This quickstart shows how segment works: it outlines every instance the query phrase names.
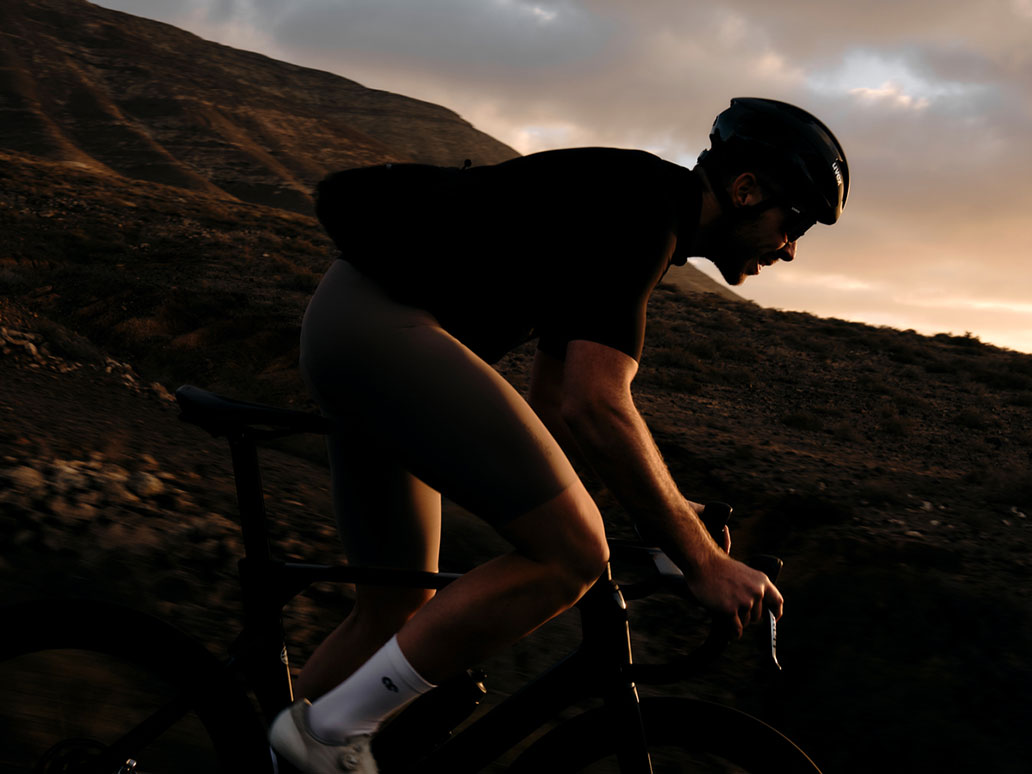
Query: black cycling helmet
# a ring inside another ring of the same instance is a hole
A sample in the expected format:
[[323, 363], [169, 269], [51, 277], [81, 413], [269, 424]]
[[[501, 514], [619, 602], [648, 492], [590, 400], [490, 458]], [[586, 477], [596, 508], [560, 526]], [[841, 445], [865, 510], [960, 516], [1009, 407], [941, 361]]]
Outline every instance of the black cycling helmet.
[[814, 221], [830, 225], [838, 220], [847, 199], [849, 180], [848, 164], [841, 145], [829, 129], [813, 115], [789, 103], [759, 98], [733, 98], [729, 107], [716, 117], [710, 134], [711, 148], [700, 155], [699, 161], [726, 167], [729, 161], [739, 160], [757, 164], [758, 170], [769, 174], [776, 188]]

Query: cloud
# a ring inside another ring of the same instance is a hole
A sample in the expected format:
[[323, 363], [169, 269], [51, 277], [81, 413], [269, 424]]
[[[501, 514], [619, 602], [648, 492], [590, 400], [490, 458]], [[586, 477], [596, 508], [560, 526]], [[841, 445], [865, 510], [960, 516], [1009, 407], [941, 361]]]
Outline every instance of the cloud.
[[849, 90], [849, 94], [853, 95], [862, 100], [873, 102], [887, 102], [890, 106], [905, 109], [923, 110], [930, 105], [930, 100], [925, 97], [917, 98], [903, 92], [902, 86], [892, 81], [886, 81], [880, 88], [857, 87]]
[[269, 10], [269, 28], [281, 45], [345, 61], [375, 62], [392, 69], [417, 66], [440, 75], [469, 78], [475, 81], [498, 78], [503, 73], [520, 74], [548, 73], [590, 58], [617, 32], [573, 2], [536, 3], [513, 0], [436, 0], [432, 3], [389, 0], [353, 0], [344, 4], [335, 0], [283, 3], [274, 0], [249, 0]]

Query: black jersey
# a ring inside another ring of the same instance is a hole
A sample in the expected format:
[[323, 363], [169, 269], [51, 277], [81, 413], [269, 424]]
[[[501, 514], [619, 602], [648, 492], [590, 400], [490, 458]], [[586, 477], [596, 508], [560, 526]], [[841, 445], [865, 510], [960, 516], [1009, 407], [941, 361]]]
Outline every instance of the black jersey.
[[538, 336], [540, 349], [562, 358], [568, 341], [583, 339], [611, 346], [638, 360], [642, 350], [647, 299], [671, 263], [683, 264], [698, 221], [702, 185], [690, 170], [643, 151], [587, 148], [542, 152], [490, 166], [455, 169], [402, 164], [352, 170], [332, 176], [319, 186], [318, 214], [346, 260], [379, 283], [394, 299], [431, 311], [443, 327], [491, 363], [519, 344]]

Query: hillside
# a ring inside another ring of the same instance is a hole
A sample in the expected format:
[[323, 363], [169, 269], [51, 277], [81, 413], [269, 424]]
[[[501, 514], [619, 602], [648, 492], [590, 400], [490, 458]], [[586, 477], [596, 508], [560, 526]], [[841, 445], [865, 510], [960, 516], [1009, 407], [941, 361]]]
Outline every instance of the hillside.
[[493, 163], [519, 155], [443, 107], [391, 93], [370, 89], [344, 78], [216, 44], [171, 26], [92, 5], [84, 0], [6, 0], [0, 7], [0, 85], [4, 120], [0, 121], [0, 150], [69, 163], [98, 172], [173, 185], [204, 194], [310, 212], [309, 191], [327, 171], [382, 162], [411, 160], [446, 165], [461, 165], [466, 157], [479, 164]]
[[[736, 506], [735, 553], [774, 552], [787, 560], [780, 586], [788, 599], [778, 646], [786, 671], [780, 683], [756, 677], [757, 652], [746, 640], [734, 646], [720, 668], [690, 689], [772, 719], [810, 750], [828, 771], [1020, 772], [1027, 759], [1028, 694], [1032, 678], [1026, 655], [1032, 643], [1029, 609], [1032, 416], [1032, 359], [961, 337], [933, 337], [763, 309], [713, 296], [687, 296], [667, 285], [656, 296], [636, 398], [680, 486], [695, 499], [725, 498]], [[155, 385], [154, 374], [111, 357], [64, 325], [4, 301], [0, 383], [0, 596], [17, 599], [68, 590], [126, 600], [166, 616], [215, 644], [224, 641], [224, 621], [237, 618], [232, 481], [224, 445], [179, 422], [165, 386], [195, 379], [189, 368]], [[332, 525], [320, 443], [264, 453], [266, 490], [278, 532], [278, 555], [332, 561], [341, 558]], [[562, 620], [488, 666], [491, 690], [505, 694], [575, 640]], [[443, 568], [464, 569], [505, 548], [484, 525], [450, 506], [446, 515]], [[300, 663], [334, 619], [334, 595], [319, 588], [292, 605], [289, 623], [294, 663]], [[679, 639], [681, 626], [650, 608], [634, 609], [639, 658], [648, 660], [670, 632]], [[605, 492], [592, 483], [612, 536], [629, 536], [629, 524]], [[523, 349], [500, 364], [505, 375], [525, 388], [532, 349]], [[938, 743], [945, 733], [955, 742], [948, 750]], [[234, 394], [255, 397], [245, 385]]]
[[[170, 26], [98, 7], [81, 0], [12, 0], [0, 6], [0, 217], [0, 290], [68, 323], [97, 343], [164, 377], [183, 369], [211, 386], [260, 381], [259, 394], [269, 399], [297, 400], [296, 349], [298, 320], [306, 300], [330, 258], [330, 245], [311, 216], [311, 188], [327, 172], [349, 166], [405, 160], [439, 164], [490, 163], [513, 157], [517, 152], [481, 133], [446, 108], [362, 86], [346, 79], [212, 43]], [[690, 266], [677, 269], [678, 280], [703, 290], [730, 293]]]
[[[443, 108], [363, 88], [354, 82], [208, 43], [179, 30], [72, 0], [6, 0], [0, 7], [0, 425], [0, 599], [68, 592], [121, 599], [165, 616], [216, 646], [236, 615], [234, 496], [225, 446], [178, 420], [168, 392], [184, 381], [251, 400], [310, 408], [296, 370], [298, 326], [306, 301], [330, 258], [330, 246], [307, 211], [310, 184], [329, 168], [394, 159], [484, 163], [514, 154]], [[786, 670], [782, 682], [756, 677], [756, 649], [743, 639], [710, 677], [680, 688], [766, 717], [804, 744], [828, 772], [1025, 772], [1029, 756], [1032, 553], [1032, 357], [984, 345], [973, 337], [932, 336], [766, 309], [712, 292], [708, 278], [688, 266], [654, 294], [636, 398], [677, 481], [695, 499], [721, 498], [735, 504], [735, 555], [772, 551], [786, 558], [781, 587], [788, 599], [778, 648]], [[320, 440], [280, 445], [263, 455], [265, 481], [282, 557], [338, 560]], [[503, 695], [574, 637], [566, 617], [489, 665], [489, 688]], [[472, 515], [447, 507], [443, 568], [464, 569], [505, 548]], [[292, 662], [298, 665], [334, 620], [334, 593], [319, 587], [290, 608]], [[681, 624], [648, 608], [634, 612], [642, 634], [635, 651], [646, 661]], [[629, 536], [631, 527], [607, 493], [587, 476], [614, 536]], [[498, 365], [519, 388], [526, 388], [532, 344]]]

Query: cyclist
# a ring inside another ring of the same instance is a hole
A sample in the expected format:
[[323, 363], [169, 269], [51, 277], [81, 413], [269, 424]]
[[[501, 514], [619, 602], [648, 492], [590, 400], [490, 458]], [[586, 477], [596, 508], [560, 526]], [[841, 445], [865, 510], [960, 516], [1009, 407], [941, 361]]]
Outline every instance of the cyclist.
[[[798, 107], [767, 99], [736, 98], [713, 122], [710, 147], [691, 171], [642, 151], [593, 148], [547, 151], [491, 166], [456, 169], [400, 164], [340, 172], [320, 183], [316, 213], [342, 253], [325, 274], [306, 312], [302, 328], [301, 369], [311, 393], [336, 426], [329, 439], [334, 506], [346, 552], [353, 563], [437, 570], [442, 494], [492, 524], [514, 546], [512, 552], [485, 563], [441, 591], [359, 587], [354, 612], [318, 647], [297, 680], [301, 700], [278, 716], [271, 730], [272, 747], [304, 772], [376, 771], [368, 743], [379, 722], [411, 699], [522, 636], [576, 602], [602, 572], [608, 557], [602, 518], [568, 459], [576, 455], [591, 466], [633, 517], [640, 531], [672, 555], [701, 604], [732, 619], [738, 633], [767, 610], [780, 617], [783, 597], [766, 576], [736, 561], [709, 538], [697, 515], [701, 507], [680, 494], [632, 400], [630, 387], [641, 357], [647, 298], [669, 267], [695, 255], [710, 258], [733, 286], [778, 260], [794, 260], [797, 240], [814, 223], [834, 224], [847, 198], [848, 170], [842, 147], [823, 123]], [[527, 401], [488, 364], [532, 337], [538, 340]]]

